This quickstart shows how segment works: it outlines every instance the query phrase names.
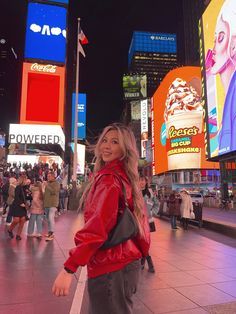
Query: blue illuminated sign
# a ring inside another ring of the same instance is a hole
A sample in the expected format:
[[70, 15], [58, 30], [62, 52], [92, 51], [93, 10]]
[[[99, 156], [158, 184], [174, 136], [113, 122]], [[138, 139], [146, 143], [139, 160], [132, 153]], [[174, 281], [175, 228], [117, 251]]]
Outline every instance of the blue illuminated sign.
[[[64, 4], [68, 4], [69, 2], [69, 0], [49, 0], [51, 2], [60, 3]], [[46, 0], [46, 1], [47, 1], [47, 0]]]
[[[78, 139], [85, 139], [86, 135], [86, 94], [80, 93], [79, 94], [78, 113]], [[71, 126], [72, 134], [72, 140], [74, 137], [74, 131], [75, 113], [75, 101], [76, 95], [74, 92], [72, 95], [72, 128]]]
[[160, 33], [143, 32], [139, 32], [135, 31], [133, 35], [129, 50], [129, 64], [130, 64], [132, 57], [135, 52], [141, 52], [162, 53], [167, 53], [172, 54], [170, 53], [176, 54], [177, 52], [176, 34]]
[[64, 63], [66, 55], [66, 16], [67, 12], [66, 8], [60, 6], [43, 4], [37, 3], [28, 3], [28, 11], [26, 33], [25, 58], [59, 62]]

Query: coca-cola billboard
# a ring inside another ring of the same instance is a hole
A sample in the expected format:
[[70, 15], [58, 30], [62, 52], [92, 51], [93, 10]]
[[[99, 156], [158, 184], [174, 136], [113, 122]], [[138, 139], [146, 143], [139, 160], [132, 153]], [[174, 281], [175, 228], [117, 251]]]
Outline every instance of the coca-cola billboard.
[[64, 127], [64, 101], [65, 79], [65, 67], [56, 66], [52, 64], [28, 63], [24, 62], [23, 65], [22, 88], [21, 95], [20, 123], [37, 124], [58, 124]]
[[56, 65], [52, 65], [50, 64], [44, 65], [36, 63], [33, 63], [31, 66], [31, 70], [33, 71], [42, 72], [55, 73], [56, 71], [57, 66]]

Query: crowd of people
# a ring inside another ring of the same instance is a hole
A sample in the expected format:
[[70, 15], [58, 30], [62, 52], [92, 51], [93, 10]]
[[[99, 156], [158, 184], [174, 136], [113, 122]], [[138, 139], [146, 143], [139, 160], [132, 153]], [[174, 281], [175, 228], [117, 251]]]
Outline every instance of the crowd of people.
[[1, 169], [0, 184], [0, 203], [2, 211], [2, 218], [6, 218], [6, 226], [9, 237], [12, 239], [14, 238], [14, 232], [16, 229], [16, 240], [21, 240], [21, 235], [25, 222], [28, 221], [27, 236], [41, 238], [43, 237], [43, 221], [47, 221], [48, 231], [45, 238], [47, 242], [54, 239], [55, 221], [55, 216], [59, 215], [67, 209], [68, 199], [69, 194], [67, 188], [62, 183], [61, 170], [56, 163], [50, 166], [42, 163], [33, 165], [28, 164], [16, 165], [5, 164]]

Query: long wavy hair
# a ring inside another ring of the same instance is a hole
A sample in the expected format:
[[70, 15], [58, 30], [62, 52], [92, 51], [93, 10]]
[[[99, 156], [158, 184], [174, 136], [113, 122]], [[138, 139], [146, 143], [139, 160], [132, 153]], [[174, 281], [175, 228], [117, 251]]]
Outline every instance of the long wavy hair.
[[133, 133], [131, 129], [123, 124], [117, 123], [113, 123], [105, 128], [99, 137], [97, 142], [94, 148], [94, 171], [93, 176], [90, 181], [86, 187], [84, 192], [81, 198], [80, 205], [80, 209], [85, 201], [88, 193], [93, 183], [93, 179], [96, 174], [105, 164], [103, 160], [101, 155], [100, 148], [102, 141], [104, 137], [109, 131], [113, 130], [117, 131], [118, 135], [119, 144], [123, 153], [121, 159], [124, 163], [126, 173], [129, 179], [131, 185], [132, 195], [134, 206], [134, 214], [139, 224], [143, 218], [143, 200], [139, 185], [138, 160], [139, 157], [136, 145], [136, 141]]

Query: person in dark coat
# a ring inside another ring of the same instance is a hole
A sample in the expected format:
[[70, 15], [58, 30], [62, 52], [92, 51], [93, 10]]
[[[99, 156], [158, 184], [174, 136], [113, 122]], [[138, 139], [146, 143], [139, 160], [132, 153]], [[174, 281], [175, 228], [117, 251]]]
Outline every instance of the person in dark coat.
[[26, 221], [27, 213], [26, 206], [27, 208], [26, 198], [26, 194], [25, 189], [27, 182], [27, 178], [25, 175], [21, 175], [18, 180], [18, 184], [15, 189], [15, 195], [14, 200], [10, 206], [11, 206], [10, 210], [13, 217], [13, 220], [11, 224], [8, 229], [8, 233], [10, 238], [14, 238], [13, 229], [18, 225], [17, 235], [16, 236], [16, 240], [21, 240], [21, 234], [25, 221]]
[[169, 198], [167, 202], [169, 211], [171, 226], [172, 229], [174, 230], [178, 229], [176, 221], [177, 221], [177, 217], [180, 216], [180, 201], [181, 201], [177, 196], [174, 190], [170, 195]]

